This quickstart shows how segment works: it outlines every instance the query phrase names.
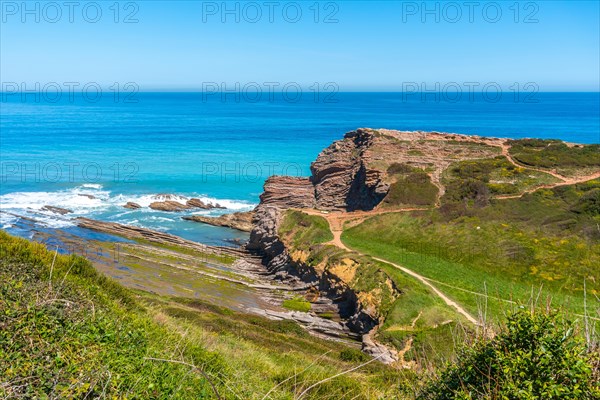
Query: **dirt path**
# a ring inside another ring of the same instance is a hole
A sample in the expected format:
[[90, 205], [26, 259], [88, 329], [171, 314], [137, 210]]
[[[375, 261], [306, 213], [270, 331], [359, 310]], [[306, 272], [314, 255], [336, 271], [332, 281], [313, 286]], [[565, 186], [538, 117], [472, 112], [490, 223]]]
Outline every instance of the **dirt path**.
[[[420, 211], [431, 209], [431, 207], [409, 208], [391, 208], [387, 209], [378, 207], [370, 211], [338, 212], [325, 212], [313, 209], [297, 209], [308, 214], [324, 217], [327, 221], [334, 238], [327, 243], [338, 247], [345, 250], [363, 254], [346, 246], [341, 239], [345, 223], [350, 222], [356, 224], [360, 223], [366, 219], [376, 215], [401, 212]], [[518, 198], [541, 189], [551, 189], [561, 186], [577, 184], [595, 179], [600, 178], [600, 171], [590, 175], [574, 177], [566, 177], [554, 171], [535, 168], [519, 164], [512, 157], [509, 152], [510, 146], [504, 143], [499, 144], [495, 143], [491, 145], [499, 147], [503, 156], [512, 164], [520, 168], [525, 168], [547, 174], [551, 175], [559, 180], [560, 182], [553, 184], [544, 185], [529, 189], [519, 194], [515, 195], [496, 196], [495, 199], [503, 199]], [[391, 265], [418, 280], [430, 289], [448, 305], [455, 309], [468, 320], [473, 324], [480, 325], [479, 321], [457, 303], [449, 298], [432, 284], [433, 281], [405, 267], [377, 257], [371, 256], [374, 259]], [[440, 190], [440, 194], [443, 194], [444, 189], [440, 181], [440, 176], [436, 176], [432, 181], [436, 181], [436, 185]], [[436, 208], [440, 207], [439, 200], [435, 207]], [[444, 285], [441, 281], [437, 283]]]
[[[371, 216], [378, 213], [373, 211], [367, 212], [345, 213], [339, 213], [325, 214], [316, 210], [301, 210], [309, 215], [317, 215], [325, 218], [328, 222], [334, 238], [329, 243], [345, 250], [368, 256], [368, 255], [349, 248], [341, 241], [341, 235], [343, 231], [343, 222], [353, 217], [365, 215]], [[456, 302], [452, 300], [440, 291], [423, 276], [403, 266], [378, 257], [369, 256], [375, 260], [391, 265], [405, 273], [413, 277], [429, 288], [449, 306], [454, 308], [470, 322], [476, 325], [480, 324], [478, 320]], [[394, 211], [388, 210], [378, 210], [380, 214], [390, 212], [398, 212], [398, 210]], [[401, 211], [410, 211], [415, 209], [404, 209]], [[353, 214], [350, 216], [342, 216], [342, 214]]]

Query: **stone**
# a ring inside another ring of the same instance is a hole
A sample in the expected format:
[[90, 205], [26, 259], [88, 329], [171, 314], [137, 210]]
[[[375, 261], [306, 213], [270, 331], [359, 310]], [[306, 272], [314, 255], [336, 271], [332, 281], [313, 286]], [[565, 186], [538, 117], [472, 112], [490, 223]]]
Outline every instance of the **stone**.
[[246, 232], [250, 232], [252, 229], [253, 212], [234, 212], [236, 213], [226, 214], [216, 217], [199, 216], [199, 215], [181, 217], [183, 219], [203, 223], [215, 226], [227, 227]]
[[46, 205], [42, 207], [41, 210], [46, 211], [52, 212], [57, 214], [64, 215], [70, 213], [74, 212], [73, 211], [68, 209], [52, 206]]
[[191, 207], [176, 201], [168, 200], [166, 201], [153, 202], [149, 206], [151, 209], [159, 211], [176, 212], [184, 211], [190, 209]]

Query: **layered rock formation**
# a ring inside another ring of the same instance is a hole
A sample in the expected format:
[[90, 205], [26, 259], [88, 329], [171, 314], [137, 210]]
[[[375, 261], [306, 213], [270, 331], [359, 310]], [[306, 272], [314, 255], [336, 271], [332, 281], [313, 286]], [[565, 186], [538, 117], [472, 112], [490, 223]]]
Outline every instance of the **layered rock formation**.
[[137, 209], [142, 208], [142, 206], [134, 202], [128, 202], [122, 207], [129, 209]]
[[226, 214], [216, 217], [199, 216], [199, 215], [181, 217], [182, 219], [217, 226], [227, 227], [246, 232], [250, 232], [253, 226], [252, 222], [253, 216], [253, 212], [234, 212], [236, 213]]
[[283, 176], [271, 176], [266, 181], [264, 185], [264, 192], [260, 195], [261, 204], [268, 205], [272, 205], [285, 208], [315, 208], [316, 204], [314, 186], [309, 178], [302, 178]]
[[369, 149], [375, 142], [376, 132], [369, 129], [359, 129], [345, 135], [344, 139], [335, 142], [321, 152], [311, 167], [312, 176], [308, 178], [302, 178], [283, 176], [272, 176], [265, 182], [264, 193], [260, 196], [261, 204], [266, 204], [284, 208], [315, 208], [325, 210], [371, 210], [384, 198], [390, 186], [382, 178], [386, 172], [371, 167]]
[[375, 141], [376, 132], [369, 129], [360, 129], [346, 134], [344, 139], [335, 142], [321, 152], [311, 167], [312, 176], [308, 178], [299, 178], [283, 176], [271, 176], [265, 183], [260, 205], [255, 210], [250, 238], [246, 248], [261, 255], [268, 270], [278, 279], [294, 279], [312, 283], [323, 293], [334, 299], [340, 308], [340, 313], [347, 318], [348, 324], [355, 332], [366, 333], [378, 324], [378, 312], [359, 299], [354, 291], [350, 288], [349, 283], [340, 273], [341, 269], [333, 265], [324, 266], [318, 270], [303, 261], [303, 256], [287, 247], [278, 232], [285, 210], [292, 208], [314, 208], [331, 211], [340, 210], [371, 210], [386, 196], [389, 185], [382, 179], [384, 172], [371, 167], [370, 156], [368, 151]]
[[370, 168], [369, 150], [373, 145], [376, 138], [376, 133], [369, 129], [359, 129], [345, 135], [343, 140], [337, 141], [321, 152], [311, 167], [311, 181], [315, 188], [316, 208], [326, 210], [332, 210], [341, 209], [350, 211], [357, 210], [371, 210], [386, 196], [389, 186], [382, 179], [384, 172]]
[[42, 211], [47, 211], [58, 214], [63, 215], [74, 212], [71, 210], [59, 207], [47, 205], [46, 205], [41, 208]]
[[[169, 194], [159, 194], [152, 197], [153, 199], [159, 201], [152, 202], [149, 206], [149, 208], [159, 211], [176, 212], [188, 210], [196, 208], [204, 209], [208, 210], [213, 209], [226, 209], [219, 204], [205, 203], [202, 200], [195, 198], [188, 199], [185, 197]], [[132, 206], [138, 204], [129, 202], [123, 207], [128, 208], [140, 208]]]

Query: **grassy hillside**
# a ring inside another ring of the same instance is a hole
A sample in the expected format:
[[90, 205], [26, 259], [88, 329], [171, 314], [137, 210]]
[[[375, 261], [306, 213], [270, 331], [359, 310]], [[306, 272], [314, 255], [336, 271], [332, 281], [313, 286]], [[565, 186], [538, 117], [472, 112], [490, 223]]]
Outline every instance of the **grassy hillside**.
[[484, 307], [493, 315], [500, 316], [507, 305], [515, 301], [525, 301], [533, 295], [549, 296], [575, 313], [584, 314], [584, 281], [593, 311], [599, 306], [596, 300], [600, 290], [600, 231], [597, 227], [600, 221], [599, 180], [594, 180], [582, 184], [545, 189], [513, 199], [492, 200], [486, 205], [459, 203], [463, 207], [460, 213], [444, 208], [418, 213], [392, 213], [375, 216], [344, 232], [343, 239], [350, 247], [402, 264], [435, 281], [439, 287], [466, 306], [475, 314]]
[[0, 397], [67, 398], [117, 398], [262, 399], [268, 392], [271, 399], [292, 399], [313, 385], [302, 398], [340, 398], [347, 399], [398, 398], [401, 385], [411, 387], [411, 373], [393, 370], [378, 363], [371, 363], [346, 374], [341, 373], [359, 366], [369, 359], [358, 350], [343, 344], [316, 339], [295, 323], [273, 321], [188, 299], [168, 298], [129, 290], [98, 274], [87, 260], [78, 257], [57, 255], [40, 245], [0, 233]]
[[[377, 336], [379, 340], [400, 350], [406, 349], [405, 361], [414, 361], [418, 359], [426, 363], [439, 364], [451, 357], [455, 349], [453, 336], [456, 332], [457, 324], [464, 322], [460, 316], [419, 281], [390, 265], [353, 252], [349, 252], [332, 245], [323, 243], [332, 238], [327, 221], [322, 217], [289, 210], [284, 216], [279, 233], [293, 259], [331, 276], [334, 281], [341, 281], [354, 292], [365, 307], [376, 311], [381, 323]], [[407, 346], [408, 341], [412, 338], [411, 346]]]

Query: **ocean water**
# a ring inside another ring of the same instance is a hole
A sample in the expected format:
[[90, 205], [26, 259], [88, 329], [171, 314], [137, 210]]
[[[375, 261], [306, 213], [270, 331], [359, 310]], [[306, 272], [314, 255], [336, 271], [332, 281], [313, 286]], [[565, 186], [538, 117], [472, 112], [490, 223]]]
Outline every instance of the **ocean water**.
[[[297, 101], [290, 101], [280, 96], [270, 99], [262, 95], [258, 102], [251, 96], [204, 96], [198, 93], [136, 93], [131, 103], [105, 94], [99, 102], [80, 96], [64, 96], [56, 102], [44, 97], [0, 94], [0, 208], [0, 227], [15, 230], [18, 219], [11, 214], [30, 216], [46, 227], [66, 229], [73, 226], [72, 217], [81, 216], [148, 227], [210, 244], [226, 244], [247, 238], [244, 233], [181, 220], [181, 216], [189, 214], [215, 215], [225, 212], [250, 210], [257, 204], [264, 180], [272, 174], [308, 176], [310, 163], [322, 149], [348, 131], [361, 127], [384, 128], [404, 130], [427, 130], [512, 138], [532, 137], [555, 138], [578, 143], [600, 143], [600, 93], [536, 93], [533, 103], [507, 95], [495, 103], [478, 96], [454, 102], [429, 96], [404, 96], [398, 93], [337, 93], [328, 101], [305, 94]], [[127, 210], [122, 207], [128, 200], [147, 206], [158, 193], [168, 193], [186, 197], [196, 197], [225, 206], [227, 210], [195, 211], [183, 213], [156, 212], [149, 209]], [[72, 214], [61, 216], [39, 210], [45, 205], [52, 205], [74, 210]]]

